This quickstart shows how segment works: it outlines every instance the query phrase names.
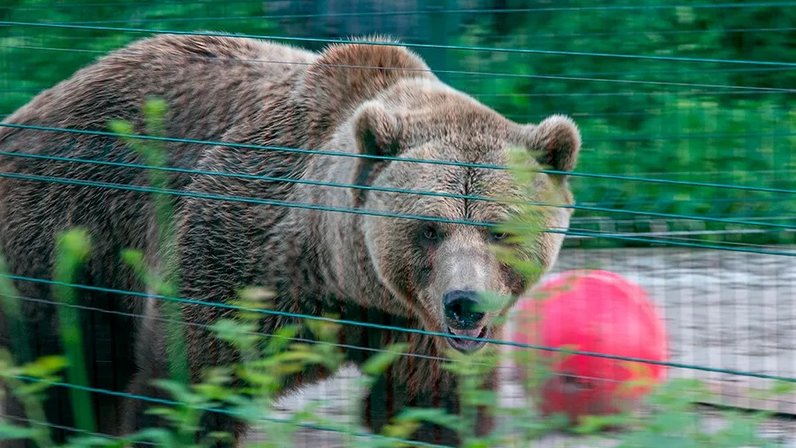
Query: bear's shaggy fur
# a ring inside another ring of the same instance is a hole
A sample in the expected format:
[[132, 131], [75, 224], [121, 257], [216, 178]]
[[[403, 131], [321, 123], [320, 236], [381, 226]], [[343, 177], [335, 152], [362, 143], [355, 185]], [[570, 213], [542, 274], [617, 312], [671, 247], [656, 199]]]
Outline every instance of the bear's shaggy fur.
[[[540, 152], [539, 165], [567, 171], [575, 166], [581, 136], [570, 119], [554, 115], [538, 125], [518, 125], [439, 81], [420, 58], [400, 46], [359, 44], [332, 45], [319, 54], [270, 43], [243, 38], [163, 35], [138, 42], [109, 55], [44, 92], [5, 121], [16, 124], [103, 131], [109, 119], [129, 119], [143, 133], [141, 107], [148, 97], [157, 96], [168, 103], [166, 134], [172, 137], [267, 146], [273, 149], [177, 142], [166, 143], [170, 167], [229, 174], [211, 175], [172, 170], [167, 188], [206, 195], [176, 196], [176, 254], [182, 296], [205, 301], [230, 301], [243, 286], [261, 286], [276, 292], [269, 308], [301, 314], [333, 314], [345, 319], [443, 332], [451, 330], [443, 309], [443, 296], [452, 291], [493, 291], [517, 296], [529, 285], [521, 275], [499, 261], [490, 249], [493, 237], [486, 229], [474, 226], [314, 210], [313, 205], [475, 221], [501, 221], [511, 213], [506, 204], [450, 197], [454, 195], [501, 197], [521, 195], [506, 171], [439, 164], [417, 163], [279, 150], [293, 148], [483, 164], [506, 164], [510, 145]], [[137, 276], [119, 260], [124, 248], [143, 249], [151, 263], [159, 257], [152, 195], [135, 191], [62, 182], [73, 179], [126, 185], [147, 185], [151, 171], [120, 166], [118, 162], [146, 164], [142, 156], [115, 137], [4, 127], [0, 129], [0, 152], [94, 160], [100, 163], [0, 155], [0, 217], [0, 246], [14, 274], [38, 278], [52, 277], [54, 235], [75, 225], [88, 229], [94, 249], [80, 282], [109, 288], [143, 291]], [[166, 376], [167, 330], [158, 301], [93, 290], [81, 291], [82, 304], [112, 312], [83, 312], [91, 386], [157, 396], [149, 381]], [[445, 338], [343, 325], [338, 340], [364, 349], [347, 349], [347, 360], [358, 365], [387, 343], [407, 342], [414, 356], [402, 356], [375, 385], [364, 407], [366, 422], [376, 431], [405, 406], [436, 406], [456, 411], [455, 381], [437, 359], [449, 348]], [[204, 367], [235, 361], [236, 353], [202, 328], [225, 314], [221, 309], [185, 304], [187, 355], [195, 379]], [[22, 302], [35, 356], [59, 352], [53, 307], [44, 303]], [[144, 402], [132, 400], [124, 419], [114, 398], [94, 394], [102, 431], [115, 432], [140, 428]], [[572, 202], [565, 176], [541, 174], [535, 180], [536, 193], [519, 199], [538, 202], [551, 194]], [[544, 232], [527, 256], [550, 268], [557, 256], [562, 236]], [[430, 425], [421, 427], [414, 436], [425, 441], [456, 443], [452, 433]], [[21, 296], [52, 301], [48, 284], [17, 281]], [[550, 207], [539, 218], [548, 227], [567, 228], [570, 210]], [[286, 391], [333, 373], [316, 367], [289, 379]], [[63, 393], [48, 401], [50, 417], [70, 422]], [[267, 334], [301, 320], [266, 316], [260, 329]], [[347, 184], [343, 188], [254, 179], [250, 175]], [[489, 312], [475, 330], [495, 338], [501, 333]], [[402, 194], [384, 191], [382, 187], [432, 191], [443, 196]], [[243, 428], [218, 418], [205, 422], [209, 430]], [[259, 203], [208, 198], [210, 194], [267, 200]], [[477, 431], [488, 431], [491, 418], [483, 414]], [[139, 331], [135, 366], [132, 350], [134, 329]], [[118, 313], [147, 314], [143, 323]], [[7, 178], [8, 173], [31, 175], [38, 179]], [[287, 208], [281, 200], [310, 207]], [[9, 331], [2, 327], [2, 343], [8, 343]], [[306, 327], [298, 337], [314, 338]]]

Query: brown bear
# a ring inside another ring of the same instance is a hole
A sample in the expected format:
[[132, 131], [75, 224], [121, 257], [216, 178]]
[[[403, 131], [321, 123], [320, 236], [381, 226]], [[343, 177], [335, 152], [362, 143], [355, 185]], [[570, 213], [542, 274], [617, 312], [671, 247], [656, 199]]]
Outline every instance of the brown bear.
[[[516, 296], [528, 287], [529, 280], [497, 258], [491, 246], [502, 243], [503, 234], [458, 221], [499, 222], [512, 215], [510, 205], [471, 197], [513, 197], [538, 202], [552, 192], [572, 203], [565, 174], [538, 174], [530, 195], [513, 183], [509, 172], [477, 165], [506, 165], [509, 148], [518, 145], [538, 154], [539, 166], [559, 171], [573, 170], [580, 146], [580, 133], [570, 119], [555, 115], [538, 124], [517, 124], [438, 80], [420, 58], [398, 44], [375, 45], [363, 41], [330, 46], [318, 54], [259, 40], [228, 37], [164, 35], [136, 42], [105, 57], [40, 95], [7, 119], [4, 123], [78, 130], [106, 131], [109, 119], [130, 120], [143, 133], [141, 108], [148, 97], [161, 97], [168, 105], [165, 134], [182, 141], [168, 141], [169, 189], [179, 191], [175, 198], [176, 255], [182, 297], [219, 303], [234, 299], [241, 287], [255, 285], [276, 292], [269, 309], [311, 315], [332, 314], [344, 319], [460, 335], [500, 338], [499, 312], [480, 312], [480, 292], [489, 291]], [[140, 292], [146, 288], [118, 256], [125, 247], [139, 249], [158, 259], [153, 194], [123, 187], [148, 185], [150, 170], [123, 165], [147, 163], [140, 154], [114, 136], [3, 126], [0, 133], [0, 246], [13, 274], [41, 279], [52, 277], [54, 234], [78, 225], [90, 233], [94, 249], [79, 282], [104, 288], [81, 291], [81, 304], [102, 310], [82, 313], [91, 386], [157, 396], [150, 380], [167, 376], [167, 333], [160, 300], [125, 297], [109, 289]], [[435, 406], [456, 412], [455, 380], [439, 361], [451, 347], [464, 352], [480, 349], [481, 342], [343, 324], [339, 338], [352, 348], [345, 351], [349, 362], [361, 365], [378, 349], [395, 342], [408, 342], [410, 356], [401, 356], [376, 384], [364, 406], [364, 420], [376, 432], [406, 406]], [[235, 361], [237, 354], [203, 328], [228, 312], [203, 305], [182, 305], [187, 357], [194, 380], [205, 367]], [[22, 301], [32, 356], [60, 352], [49, 284], [18, 279], [19, 294], [39, 301]], [[131, 399], [124, 418], [115, 395], [92, 394], [101, 431], [113, 433], [141, 428], [145, 402]], [[521, 255], [549, 268], [556, 260], [563, 236], [559, 233], [544, 233]], [[64, 391], [57, 388], [48, 403], [48, 417], [66, 425], [71, 421]], [[455, 434], [428, 423], [412, 437], [429, 442], [458, 443]], [[567, 228], [571, 208], [546, 208], [539, 217], [546, 228]], [[316, 367], [288, 380], [286, 391], [334, 373]], [[270, 335], [286, 324], [302, 324], [301, 319], [263, 316], [261, 331]], [[244, 426], [218, 416], [205, 422], [206, 428], [232, 430], [240, 437]], [[431, 191], [434, 196], [385, 191], [391, 189]], [[491, 419], [483, 414], [477, 432], [489, 431]], [[438, 221], [388, 216], [397, 215], [441, 217]], [[1, 328], [2, 343], [11, 343], [9, 328]], [[399, 159], [418, 159], [453, 163], [424, 163]], [[135, 362], [132, 346], [135, 332], [138, 338]], [[305, 328], [298, 337], [315, 337]], [[200, 141], [226, 142], [214, 147]]]

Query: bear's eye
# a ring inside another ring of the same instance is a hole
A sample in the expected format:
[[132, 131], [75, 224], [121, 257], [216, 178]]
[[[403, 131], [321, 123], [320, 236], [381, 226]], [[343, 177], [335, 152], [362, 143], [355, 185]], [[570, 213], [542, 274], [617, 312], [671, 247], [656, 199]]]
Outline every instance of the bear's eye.
[[434, 224], [428, 224], [423, 229], [423, 238], [428, 242], [434, 242], [438, 241], [441, 237], [441, 233], [439, 229]]
[[490, 238], [491, 240], [496, 242], [500, 242], [508, 238], [509, 234], [505, 232], [504, 232], [492, 231], [494, 232], [490, 232]]

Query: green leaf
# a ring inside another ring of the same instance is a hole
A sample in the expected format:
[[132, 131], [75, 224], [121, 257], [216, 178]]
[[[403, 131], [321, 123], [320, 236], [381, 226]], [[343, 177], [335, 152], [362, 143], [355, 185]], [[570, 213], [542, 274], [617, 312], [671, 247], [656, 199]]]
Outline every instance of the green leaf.
[[448, 414], [444, 409], [430, 408], [408, 408], [403, 411], [394, 419], [396, 423], [409, 422], [426, 422], [434, 424], [453, 430], [457, 432], [461, 431], [463, 423], [460, 417], [456, 415]]
[[129, 135], [135, 133], [132, 124], [126, 121], [118, 120], [111, 120], [108, 124], [109, 129], [113, 132], [118, 134], [122, 134]]
[[13, 425], [4, 422], [0, 422], [0, 440], [21, 440], [34, 438], [39, 432], [39, 430], [32, 428]]
[[67, 359], [62, 356], [45, 356], [23, 366], [22, 369], [25, 375], [38, 378], [46, 378], [64, 369], [67, 365]]
[[362, 366], [360, 370], [365, 374], [371, 376], [378, 376], [385, 372], [387, 368], [408, 350], [409, 345], [404, 343], [400, 343], [398, 344], [393, 344], [384, 348], [384, 350], [369, 358]]

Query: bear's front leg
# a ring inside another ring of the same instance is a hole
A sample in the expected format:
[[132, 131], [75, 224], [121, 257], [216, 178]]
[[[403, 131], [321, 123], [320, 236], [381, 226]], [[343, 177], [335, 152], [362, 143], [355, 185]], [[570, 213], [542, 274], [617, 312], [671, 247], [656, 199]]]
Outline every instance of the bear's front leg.
[[[449, 414], [460, 415], [461, 408], [457, 378], [450, 372], [442, 368], [441, 361], [418, 360], [410, 354], [404, 356], [376, 381], [365, 400], [362, 409], [364, 422], [374, 433], [378, 433], [406, 408], [427, 408], [444, 409]], [[460, 434], [449, 428], [424, 421], [410, 438], [417, 441], [444, 445], [459, 446], [462, 442]], [[494, 427], [494, 417], [484, 406], [476, 409], [476, 421], [474, 427], [465, 421], [468, 430], [478, 436], [487, 435]], [[484, 377], [484, 389], [497, 390], [497, 375], [494, 371]]]

